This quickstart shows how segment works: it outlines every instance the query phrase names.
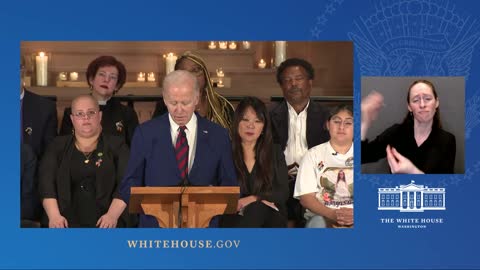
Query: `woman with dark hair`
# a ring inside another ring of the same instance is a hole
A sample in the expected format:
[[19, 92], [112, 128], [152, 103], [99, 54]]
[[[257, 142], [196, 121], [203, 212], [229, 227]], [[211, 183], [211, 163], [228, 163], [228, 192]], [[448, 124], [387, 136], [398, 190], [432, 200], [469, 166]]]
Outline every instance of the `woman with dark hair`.
[[[202, 58], [199, 56], [187, 51], [181, 57], [177, 59], [174, 70], [185, 70], [190, 72], [196, 76], [200, 91], [200, 98], [196, 110], [199, 115], [206, 118], [211, 121], [218, 124], [227, 129], [230, 130], [234, 111], [232, 104], [225, 98], [216, 92], [213, 88], [210, 77], [210, 74]], [[157, 102], [153, 118], [168, 112], [163, 100]]]
[[306, 228], [349, 227], [353, 226], [353, 158], [354, 154], [353, 139], [353, 112], [351, 107], [347, 105], [341, 105], [334, 108], [331, 112], [327, 122], [326, 127], [330, 135], [330, 140], [324, 143], [309, 149], [302, 159], [299, 169], [295, 185], [294, 197], [300, 200], [301, 205], [306, 208], [305, 218], [307, 219]]
[[239, 214], [233, 223], [232, 227], [287, 227], [286, 202], [288, 195], [287, 169], [284, 156], [279, 146], [272, 143], [271, 125], [268, 112], [264, 103], [256, 97], [246, 97], [238, 105], [234, 115], [233, 129], [232, 133], [234, 162], [241, 190], [241, 197], [238, 202], [237, 210]]
[[[89, 65], [86, 72], [87, 82], [91, 90], [91, 94], [98, 102], [103, 115], [102, 122], [103, 132], [105, 133], [122, 137], [129, 146], [130, 144], [134, 130], [138, 125], [138, 117], [135, 111], [131, 108], [120, 103], [114, 96], [122, 87], [126, 80], [126, 70], [124, 65], [113, 56], [100, 56], [92, 61]], [[71, 108], [65, 108], [64, 115], [60, 131], [60, 135], [65, 135], [72, 134], [73, 130], [72, 122], [70, 118], [71, 112]]]
[[438, 173], [453, 173], [455, 161], [456, 143], [454, 135], [442, 129], [439, 110], [439, 98], [433, 84], [426, 80], [416, 80], [409, 86], [407, 97], [407, 104], [408, 112], [402, 124], [393, 125], [370, 142], [366, 138], [366, 133], [378, 114], [383, 105], [383, 96], [377, 92], [372, 92], [362, 100], [361, 109], [362, 115], [361, 128], [362, 148], [361, 163], [374, 162], [386, 157], [390, 168], [391, 173], [420, 174], [427, 173], [431, 174]]
[[[341, 168], [337, 175], [337, 179], [335, 185], [335, 195], [338, 197], [344, 198], [346, 197], [350, 197], [352, 193], [349, 188], [349, 183], [348, 185], [347, 181], [344, 169], [343, 171]], [[351, 185], [352, 187], [354, 186], [352, 185]]]

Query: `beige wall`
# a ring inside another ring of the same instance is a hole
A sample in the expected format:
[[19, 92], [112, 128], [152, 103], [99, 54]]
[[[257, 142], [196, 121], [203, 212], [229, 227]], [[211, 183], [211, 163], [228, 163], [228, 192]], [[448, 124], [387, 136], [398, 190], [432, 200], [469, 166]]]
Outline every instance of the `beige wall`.
[[[202, 56], [207, 64], [208, 69], [214, 77], [216, 68], [222, 67], [227, 77], [231, 79], [231, 88], [219, 88], [218, 92], [225, 96], [236, 96], [253, 95], [268, 101], [271, 96], [281, 96], [281, 91], [275, 79], [276, 70], [270, 66], [274, 52], [273, 41], [261, 41], [251, 42], [250, 50], [242, 50], [239, 41], [237, 50], [211, 50], [207, 48], [208, 42], [26, 42], [21, 42], [21, 56], [26, 60], [27, 76], [31, 77], [32, 86], [28, 89], [42, 95], [52, 95], [57, 96], [59, 117], [63, 116], [63, 108], [68, 105], [72, 98], [79, 94], [89, 92], [88, 87], [57, 87], [57, 79], [59, 72], [70, 72], [75, 71], [79, 73], [79, 80], [85, 82], [85, 71], [90, 61], [101, 55], [112, 55], [125, 64], [127, 71], [127, 82], [135, 82], [138, 72], [155, 72], [157, 79], [156, 85], [135, 85], [131, 87], [125, 86], [118, 94], [123, 95], [161, 95], [160, 83], [165, 74], [165, 63], [162, 55], [172, 52], [179, 55], [188, 50], [193, 51]], [[349, 42], [287, 42], [287, 58], [294, 57], [303, 58], [312, 63], [315, 70], [315, 77], [312, 92], [312, 96], [353, 96], [353, 44]], [[45, 87], [35, 87], [35, 76], [34, 55], [41, 51], [46, 52], [49, 57], [49, 84]], [[152, 103], [140, 103], [135, 105], [141, 121], [148, 119], [152, 109]], [[262, 57], [268, 64], [266, 69], [258, 69], [257, 64]]]

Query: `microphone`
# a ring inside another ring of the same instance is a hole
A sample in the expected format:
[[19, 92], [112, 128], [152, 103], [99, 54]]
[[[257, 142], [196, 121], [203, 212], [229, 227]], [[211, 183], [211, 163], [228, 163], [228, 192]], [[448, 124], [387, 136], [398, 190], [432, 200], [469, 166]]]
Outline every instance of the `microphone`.
[[337, 152], [333, 152], [332, 155], [335, 156], [339, 153]]

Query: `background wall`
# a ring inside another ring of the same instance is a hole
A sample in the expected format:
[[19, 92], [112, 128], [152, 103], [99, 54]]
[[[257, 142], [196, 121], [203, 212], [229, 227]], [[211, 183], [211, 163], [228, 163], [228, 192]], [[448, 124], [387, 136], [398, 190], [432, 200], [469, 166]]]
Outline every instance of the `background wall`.
[[[237, 41], [237, 50], [220, 50], [217, 43], [217, 49], [212, 50], [208, 49], [209, 42], [204, 41], [160, 42], [142, 42], [138, 41], [126, 42], [37, 42], [23, 41], [20, 48], [21, 56], [25, 61], [27, 81], [31, 82], [28, 89], [42, 95], [55, 96], [57, 100], [57, 107], [58, 119], [62, 120], [64, 108], [70, 106], [71, 100], [77, 95], [90, 92], [86, 83], [85, 73], [88, 65], [95, 58], [102, 55], [113, 55], [127, 67], [127, 82], [117, 95], [148, 96], [161, 96], [161, 83], [165, 75], [165, 62], [164, 55], [171, 52], [179, 56], [186, 51], [191, 51], [199, 55], [204, 59], [211, 76], [216, 76], [215, 70], [221, 67], [231, 84], [223, 88], [217, 88], [218, 92], [227, 97], [252, 95], [260, 98], [269, 105], [271, 96], [282, 96], [282, 92], [276, 80], [276, 69], [272, 66], [275, 49], [273, 41], [252, 41], [250, 49], [242, 49], [241, 41]], [[353, 97], [353, 42], [316, 42], [288, 41], [286, 50], [287, 58], [295, 57], [302, 58], [310, 62], [315, 70], [315, 75], [312, 92], [312, 96]], [[48, 70], [48, 86], [36, 86], [35, 57], [41, 51], [46, 52], [49, 57]], [[150, 119], [154, 109], [155, 102], [135, 102], [135, 107], [141, 123]], [[60, 72], [79, 72], [79, 78], [77, 82], [66, 82], [67, 86], [57, 80]], [[137, 76], [139, 72], [155, 72], [156, 83], [137, 83]], [[258, 68], [258, 62], [263, 58], [268, 66], [264, 69]]]
[[[231, 78], [231, 88], [221, 88], [220, 92], [225, 95], [256, 95], [262, 97], [269, 97], [273, 95], [282, 95], [275, 79], [275, 70], [271, 64], [274, 53], [273, 41], [263, 41], [251, 42], [251, 48], [247, 50], [241, 50], [241, 41], [237, 41], [237, 50], [208, 50], [208, 42], [193, 42], [21, 42], [21, 55], [26, 60], [27, 74], [32, 75], [32, 86], [35, 86], [34, 55], [41, 51], [47, 52], [50, 57], [49, 62], [49, 87], [35, 88], [36, 92], [43, 93], [49, 93], [65, 96], [66, 92], [55, 89], [58, 73], [75, 71], [79, 73], [79, 80], [85, 81], [85, 72], [88, 65], [93, 59], [101, 55], [113, 55], [126, 65], [127, 71], [127, 82], [135, 82], [138, 72], [156, 72], [157, 82], [161, 82], [165, 74], [165, 63], [163, 55], [171, 52], [180, 55], [186, 51], [192, 51], [203, 57], [211, 74], [215, 74], [215, 69], [222, 67], [227, 77]], [[341, 96], [352, 96], [353, 90], [353, 42], [287, 42], [287, 58], [296, 57], [303, 58], [312, 63], [316, 73], [312, 95]], [[125, 87], [122, 92], [126, 94], [159, 94], [157, 89], [138, 89]], [[261, 58], [267, 62], [267, 69], [259, 69], [257, 65]]]

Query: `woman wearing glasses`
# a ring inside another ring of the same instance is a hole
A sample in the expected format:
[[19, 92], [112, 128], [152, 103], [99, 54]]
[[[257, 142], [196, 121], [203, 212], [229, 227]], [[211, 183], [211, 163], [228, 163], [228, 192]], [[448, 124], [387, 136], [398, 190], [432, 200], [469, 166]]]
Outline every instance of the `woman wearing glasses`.
[[[136, 112], [131, 108], [120, 103], [114, 96], [122, 87], [126, 80], [126, 72], [125, 65], [112, 56], [100, 56], [91, 62], [87, 68], [86, 75], [88, 84], [91, 90], [91, 94], [98, 102], [101, 110], [103, 114], [102, 121], [103, 132], [122, 137], [129, 146], [134, 130], [138, 125], [138, 118]], [[73, 128], [72, 123], [70, 119], [71, 109], [66, 107], [60, 131], [60, 135], [72, 134]]]
[[[201, 91], [200, 94], [200, 99], [196, 109], [196, 111], [199, 115], [220, 125], [228, 130], [230, 130], [233, 117], [234, 109], [230, 102], [214, 90], [210, 79], [210, 75], [207, 69], [206, 65], [201, 57], [192, 53], [187, 51], [176, 61], [175, 70], [185, 70], [190, 72], [196, 76], [199, 87]], [[168, 112], [163, 100], [157, 102], [155, 111], [153, 117], [161, 115]]]
[[361, 137], [362, 141], [361, 162], [365, 163], [374, 162], [386, 157], [391, 173], [417, 174], [430, 173], [453, 173], [456, 153], [456, 141], [454, 135], [442, 129], [439, 112], [439, 99], [434, 86], [429, 80], [417, 80], [410, 85], [407, 96], [407, 104], [408, 112], [403, 122], [390, 127], [372, 141], [366, 140], [367, 131], [383, 106], [383, 96], [377, 92], [372, 92], [362, 100], [361, 109], [362, 116], [361, 125]]
[[129, 152], [128, 147], [122, 138], [102, 133], [101, 123], [103, 114], [99, 109], [98, 101], [92, 95], [82, 95], [72, 100], [72, 113], [69, 117], [73, 125], [74, 134], [56, 137], [46, 150], [39, 167], [39, 183], [40, 195], [46, 214], [42, 221], [42, 226], [52, 228], [86, 227], [112, 228], [129, 226], [128, 215], [125, 210], [121, 215], [121, 219], [113, 219], [109, 209], [113, 200], [117, 200], [118, 195], [117, 189], [127, 163]]
[[305, 217], [307, 221], [306, 227], [311, 228], [342, 227], [349, 227], [353, 226], [353, 125], [353, 112], [350, 106], [342, 105], [333, 109], [326, 124], [330, 137], [329, 141], [314, 147], [309, 150], [303, 157], [298, 171], [294, 195], [306, 209]]

